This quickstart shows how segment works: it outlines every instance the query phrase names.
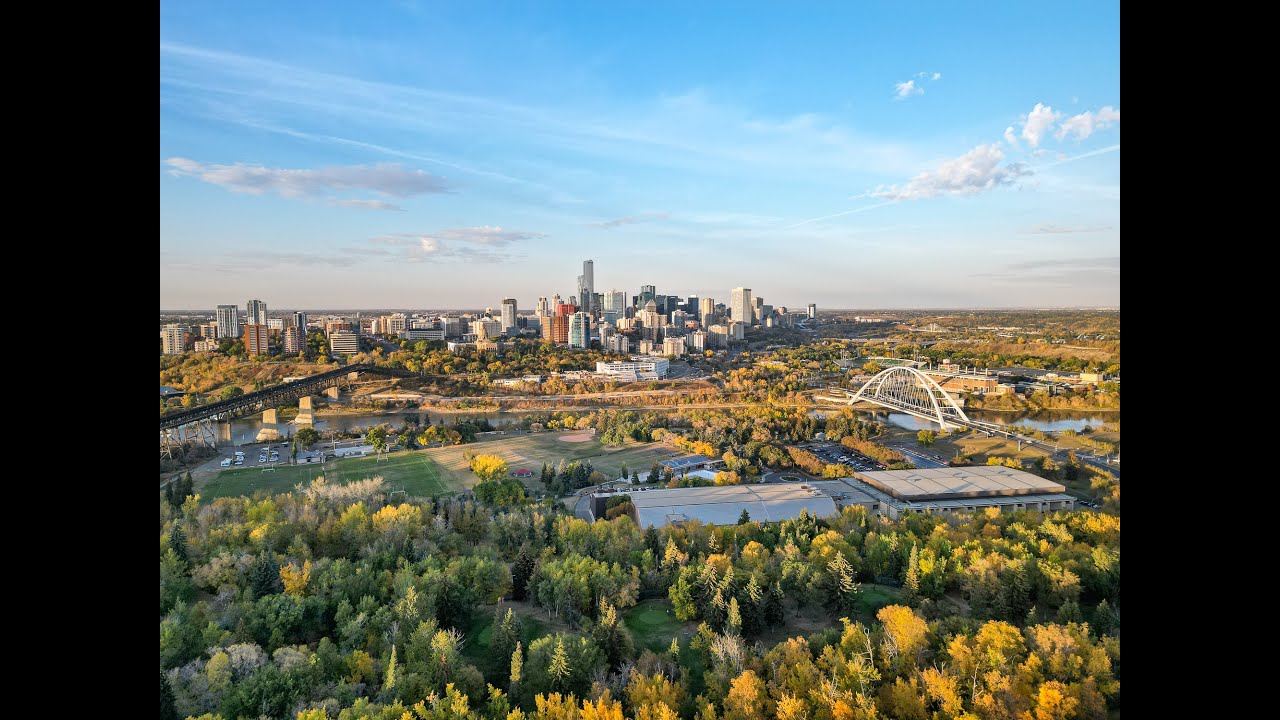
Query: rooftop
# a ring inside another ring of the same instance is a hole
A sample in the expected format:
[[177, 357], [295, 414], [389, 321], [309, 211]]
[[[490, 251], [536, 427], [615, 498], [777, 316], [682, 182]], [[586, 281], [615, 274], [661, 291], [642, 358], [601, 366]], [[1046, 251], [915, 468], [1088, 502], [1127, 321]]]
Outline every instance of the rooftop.
[[758, 484], [634, 491], [629, 494], [636, 509], [641, 527], [664, 525], [696, 518], [704, 523], [724, 525], [736, 523], [745, 508], [753, 521], [768, 522], [796, 518], [803, 509], [823, 518], [837, 515], [837, 510], [831, 497], [805, 484]]
[[914, 501], [958, 499], [962, 498], [1061, 493], [1065, 491], [1064, 486], [1027, 472], [1001, 466], [969, 466], [949, 468], [854, 472], [856, 478], [898, 499]]

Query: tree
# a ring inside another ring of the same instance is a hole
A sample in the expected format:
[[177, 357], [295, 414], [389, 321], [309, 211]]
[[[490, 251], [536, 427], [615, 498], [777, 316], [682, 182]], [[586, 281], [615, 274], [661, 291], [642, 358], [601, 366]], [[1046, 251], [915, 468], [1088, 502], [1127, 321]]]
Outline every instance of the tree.
[[300, 569], [292, 563], [280, 567], [280, 577], [285, 593], [295, 596], [302, 596], [310, 580], [311, 568], [311, 561], [306, 559]]
[[175, 522], [169, 534], [169, 546], [173, 551], [178, 559], [185, 563], [189, 563], [188, 551], [185, 532], [183, 531], [181, 522]]
[[917, 434], [917, 443], [923, 446], [928, 446], [933, 444], [936, 440], [936, 432], [930, 429], [922, 429]]
[[860, 590], [859, 584], [855, 581], [855, 573], [852, 566], [842, 553], [836, 552], [833, 558], [827, 564], [828, 573], [827, 588], [827, 606], [835, 612], [846, 613], [851, 612], [855, 601]]
[[535, 560], [529, 552], [527, 548], [522, 546], [520, 552], [512, 566], [512, 598], [517, 601], [524, 601], [528, 596], [528, 584], [535, 571], [536, 564]]
[[393, 643], [390, 657], [388, 661], [387, 668], [383, 685], [383, 690], [388, 691], [394, 689], [396, 683], [397, 661], [397, 649]]
[[548, 673], [552, 680], [553, 686], [558, 690], [564, 689], [570, 672], [568, 657], [565, 649], [563, 636], [558, 636], [548, 668]]
[[320, 440], [320, 435], [318, 431], [311, 427], [304, 426], [297, 431], [294, 436], [296, 444], [304, 448], [309, 447]]
[[161, 670], [160, 675], [160, 720], [180, 720], [180, 716], [176, 708], [174, 694], [165, 673]]
[[750, 515], [748, 510], [744, 508], [741, 513], [737, 522], [738, 525], [744, 525], [750, 523], [751, 521]]
[[913, 544], [909, 558], [907, 572], [904, 581], [904, 587], [907, 592], [907, 601], [913, 603], [918, 599], [919, 587], [919, 564], [918, 549], [917, 545]]
[[373, 448], [377, 452], [383, 451], [387, 446], [387, 431], [385, 427], [381, 426], [377, 426], [369, 430], [366, 434], [366, 440]]
[[482, 481], [497, 481], [505, 478], [508, 472], [507, 463], [499, 456], [487, 454], [483, 454], [473, 457], [470, 463], [471, 471]]

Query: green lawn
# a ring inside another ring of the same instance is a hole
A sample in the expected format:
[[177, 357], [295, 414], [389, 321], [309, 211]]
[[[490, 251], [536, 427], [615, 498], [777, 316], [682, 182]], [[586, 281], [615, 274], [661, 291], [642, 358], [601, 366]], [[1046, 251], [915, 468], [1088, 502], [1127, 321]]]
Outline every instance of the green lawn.
[[624, 612], [624, 623], [633, 635], [637, 649], [647, 648], [655, 652], [667, 651], [673, 637], [679, 637], [682, 647], [687, 645], [692, 632], [693, 625], [679, 621], [672, 612], [670, 602], [662, 599], [645, 600]]
[[871, 584], [861, 584], [858, 598], [855, 602], [855, 610], [859, 620], [871, 621], [879, 609], [888, 605], [897, 604], [902, 604], [903, 589], [883, 585]]
[[376, 476], [383, 477], [389, 490], [404, 490], [407, 496], [420, 497], [448, 494], [465, 488], [443, 473], [428, 453], [420, 451], [405, 451], [391, 454], [380, 461], [375, 457], [354, 458], [328, 461], [324, 464], [283, 465], [268, 472], [256, 467], [226, 469], [199, 489], [203, 499], [209, 500], [220, 497], [250, 495], [259, 490], [266, 490], [272, 493], [290, 492], [300, 483], [307, 484], [323, 474], [331, 483], [344, 483]]
[[[466, 642], [463, 646], [463, 655], [486, 675], [496, 672], [500, 666], [504, 669], [509, 668], [510, 657], [502, 658], [493, 657], [489, 650], [492, 639], [494, 610], [493, 606], [484, 605], [477, 607], [471, 623], [465, 633]], [[516, 614], [522, 625], [521, 640], [526, 651], [531, 642], [550, 632], [541, 620], [533, 616], [517, 612]]]

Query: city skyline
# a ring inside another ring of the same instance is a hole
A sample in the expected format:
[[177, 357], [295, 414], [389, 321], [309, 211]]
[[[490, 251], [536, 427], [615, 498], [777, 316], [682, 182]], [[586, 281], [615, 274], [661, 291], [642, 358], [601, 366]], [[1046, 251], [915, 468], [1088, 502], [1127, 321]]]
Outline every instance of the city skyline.
[[1009, 3], [972, 8], [940, 4], [910, 15], [893, 6], [792, 9], [760, 5], [690, 11], [673, 4], [515, 8], [480, 4], [431, 8], [412, 3], [355, 9], [227, 3], [204, 7], [161, 6], [161, 310], [205, 310], [262, 297], [271, 308], [498, 308], [504, 296], [527, 311], [541, 297], [574, 295], [583, 259], [593, 259], [596, 291], [656, 284], [660, 292], [727, 298], [732, 287], [755, 287], [774, 308], [902, 308], [1119, 307], [1119, 14], [1116, 2], [1057, 10]]

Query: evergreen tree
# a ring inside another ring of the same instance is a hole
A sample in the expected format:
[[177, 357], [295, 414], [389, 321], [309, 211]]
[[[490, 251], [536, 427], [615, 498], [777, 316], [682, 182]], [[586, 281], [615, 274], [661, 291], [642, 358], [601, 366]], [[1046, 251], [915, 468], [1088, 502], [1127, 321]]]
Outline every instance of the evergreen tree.
[[742, 627], [742, 619], [737, 598], [733, 597], [729, 602], [725, 626], [725, 635], [740, 636]]
[[673, 637], [667, 653], [671, 654], [672, 659], [678, 661], [680, 650], [678, 637]]
[[178, 506], [174, 501], [174, 486], [177, 481], [176, 477], [165, 484], [164, 493], [165, 501], [172, 507], [177, 508]]
[[165, 673], [161, 670], [160, 675], [160, 720], [180, 720], [180, 716], [176, 708], [174, 694]]
[[489, 652], [495, 657], [506, 658], [510, 656], [519, 641], [520, 631], [512, 610], [507, 608], [505, 614], [500, 604], [495, 613]]
[[1112, 633], [1116, 627], [1117, 621], [1115, 614], [1108, 601], [1104, 599], [1098, 605], [1095, 609], [1093, 626], [1099, 637], [1108, 635]]
[[748, 524], [751, 520], [748, 510], [744, 508], [741, 513], [737, 522], [738, 525], [743, 525]]
[[533, 574], [535, 567], [535, 560], [529, 552], [527, 548], [522, 546], [520, 552], [512, 566], [512, 598], [517, 601], [524, 601], [528, 595], [528, 583]]
[[542, 468], [540, 477], [543, 484], [549, 489], [555, 478], [555, 474], [550, 465], [544, 462]]
[[644, 535], [645, 541], [645, 546], [652, 552], [654, 557], [657, 558], [661, 555], [663, 549], [660, 544], [660, 537], [656, 528], [651, 524], [646, 530]]
[[184, 531], [180, 522], [176, 522], [172, 527], [168, 538], [169, 546], [174, 552], [177, 557], [185, 563], [189, 563], [188, 548]]
[[1075, 599], [1067, 599], [1059, 608], [1057, 612], [1056, 619], [1059, 624], [1076, 623], [1083, 622], [1083, 617], [1079, 605]]
[[568, 657], [564, 644], [563, 635], [558, 635], [556, 643], [548, 668], [548, 672], [552, 680], [553, 687], [558, 691], [564, 691], [570, 672]]
[[519, 703], [519, 698], [520, 684], [522, 679], [523, 665], [523, 651], [522, 642], [517, 642], [515, 650], [511, 654], [508, 691], [514, 702]]
[[844, 613], [851, 611], [859, 589], [852, 566], [843, 554], [836, 553], [832, 560], [828, 562], [827, 567], [829, 574], [826, 589], [826, 602], [828, 607], [834, 611]]
[[1037, 625], [1040, 621], [1038, 608], [1034, 605], [1028, 610], [1028, 611], [1024, 620], [1024, 624], [1028, 626]]
[[623, 661], [630, 659], [634, 650], [634, 643], [629, 631], [620, 623], [616, 608], [602, 597], [599, 604], [599, 618], [591, 630], [591, 637], [599, 648], [604, 651], [609, 669], [613, 670], [619, 667]]
[[279, 574], [279, 568], [271, 553], [261, 553], [250, 572], [250, 584], [255, 599], [281, 592], [283, 587]]
[[783, 602], [784, 595], [779, 582], [775, 582], [773, 586], [768, 593], [766, 599], [764, 613], [766, 622], [770, 625], [779, 625], [785, 621], [785, 614]]

